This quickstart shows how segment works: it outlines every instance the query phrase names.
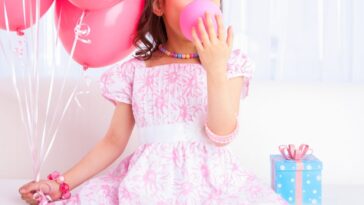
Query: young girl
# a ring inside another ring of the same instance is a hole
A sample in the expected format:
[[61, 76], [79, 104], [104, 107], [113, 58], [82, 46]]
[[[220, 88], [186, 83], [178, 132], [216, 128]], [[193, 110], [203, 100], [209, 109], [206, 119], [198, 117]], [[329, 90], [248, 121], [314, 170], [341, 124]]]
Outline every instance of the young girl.
[[[138, 27], [135, 43], [139, 49], [134, 58], [111, 68], [101, 77], [102, 94], [116, 106], [109, 130], [105, 136], [78, 164], [61, 176], [57, 173], [51, 174], [48, 180], [42, 180], [37, 183], [31, 182], [23, 186], [20, 191], [22, 198], [31, 204], [37, 204], [33, 197], [35, 191], [45, 185], [50, 189], [49, 195], [55, 204], [113, 205], [117, 204], [160, 205], [184, 204], [193, 205], [212, 204], [241, 205], [281, 205], [287, 203], [254, 175], [242, 169], [238, 161], [226, 146], [238, 135], [239, 126], [238, 122], [239, 104], [240, 100], [246, 97], [252, 73], [251, 65], [245, 55], [239, 50], [232, 51], [233, 34], [231, 28], [226, 32], [222, 22], [222, 17], [206, 14], [206, 27], [201, 19], [192, 32], [193, 43], [184, 38], [178, 24], [180, 11], [192, 0], [146, 0], [146, 5]], [[139, 138], [142, 143], [133, 153], [125, 157], [117, 167], [105, 175], [91, 178], [115, 161], [123, 152], [129, 140], [134, 124], [136, 124]], [[69, 191], [86, 181], [77, 192], [70, 197]], [[212, 21], [215, 17], [218, 24], [218, 33], [213, 29]], [[212, 0], [219, 5], [221, 0]]]

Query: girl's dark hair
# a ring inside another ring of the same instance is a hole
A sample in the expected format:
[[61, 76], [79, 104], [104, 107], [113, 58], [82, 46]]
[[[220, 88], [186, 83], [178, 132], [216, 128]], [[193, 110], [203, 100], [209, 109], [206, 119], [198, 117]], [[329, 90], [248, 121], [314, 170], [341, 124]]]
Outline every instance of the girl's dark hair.
[[[153, 13], [153, 0], [145, 0], [145, 5], [137, 27], [137, 31], [135, 37], [134, 35], [133, 44], [137, 47], [137, 51], [134, 57], [140, 60], [146, 60], [150, 59], [154, 51], [157, 49], [160, 44], [166, 43], [168, 39], [166, 29], [165, 23], [162, 17], [158, 16]], [[221, 10], [223, 9], [222, 4], [223, 1], [221, 0]]]
[[147, 60], [151, 58], [152, 54], [156, 49], [158, 45], [167, 42], [167, 34], [165, 24], [163, 18], [154, 14], [153, 11], [153, 0], [145, 0], [145, 5], [137, 27], [136, 35], [133, 40], [133, 44], [138, 48], [137, 52], [135, 53], [135, 57], [140, 60]]

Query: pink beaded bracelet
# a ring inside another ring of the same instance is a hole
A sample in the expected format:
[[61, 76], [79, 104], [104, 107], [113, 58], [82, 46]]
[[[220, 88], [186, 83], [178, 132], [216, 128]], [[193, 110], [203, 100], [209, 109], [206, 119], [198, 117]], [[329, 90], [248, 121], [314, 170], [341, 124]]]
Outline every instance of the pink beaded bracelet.
[[48, 179], [50, 180], [54, 180], [55, 181], [59, 184], [60, 184], [59, 189], [61, 193], [61, 199], [69, 199], [71, 196], [69, 185], [65, 182], [64, 176], [62, 176], [59, 172], [55, 171], [48, 175]]
[[236, 128], [232, 132], [228, 134], [223, 136], [219, 135], [216, 134], [211, 131], [208, 127], [206, 122], [204, 126], [205, 128], [206, 133], [208, 138], [214, 142], [222, 144], [226, 144], [231, 142], [237, 135], [239, 128], [239, 124], [237, 120], [236, 124]]

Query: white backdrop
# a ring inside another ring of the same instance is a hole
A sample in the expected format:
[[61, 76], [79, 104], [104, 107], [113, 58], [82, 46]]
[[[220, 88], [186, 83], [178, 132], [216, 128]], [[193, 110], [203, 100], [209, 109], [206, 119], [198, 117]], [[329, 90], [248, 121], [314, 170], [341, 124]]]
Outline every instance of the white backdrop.
[[364, 83], [364, 77], [364, 34], [364, 1], [359, 0], [237, 0], [225, 1], [224, 10], [226, 20], [235, 27], [238, 46], [245, 48], [256, 62], [257, 66], [256, 78], [264, 80], [293, 81], [316, 82], [343, 82]]

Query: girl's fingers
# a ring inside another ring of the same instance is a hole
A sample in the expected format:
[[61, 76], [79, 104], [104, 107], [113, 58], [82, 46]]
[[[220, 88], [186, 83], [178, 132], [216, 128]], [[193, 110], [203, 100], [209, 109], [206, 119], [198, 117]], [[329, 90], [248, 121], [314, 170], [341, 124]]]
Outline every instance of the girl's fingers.
[[215, 30], [212, 19], [211, 15], [207, 12], [206, 11], [205, 17], [207, 26], [208, 36], [209, 34], [209, 39], [212, 43], [216, 42], [217, 39]]
[[35, 201], [29, 201], [28, 203], [31, 205], [36, 205], [39, 204]]
[[195, 46], [198, 51], [203, 50], [203, 46], [198, 36], [197, 35], [195, 27], [193, 27], [192, 30], [192, 36], [193, 42]]
[[38, 204], [38, 202], [34, 197], [34, 196], [33, 194], [29, 200], [31, 204]]
[[26, 200], [26, 203], [33, 205], [31, 204], [36, 204], [38, 203], [34, 200]]
[[223, 20], [221, 15], [216, 15], [215, 18], [217, 23], [218, 29], [218, 36], [217, 38], [222, 41], [225, 41], [226, 40], [226, 36], [225, 34]]
[[29, 199], [27, 198], [31, 199], [33, 196], [33, 194], [31, 193], [25, 193], [27, 194], [23, 194], [22, 197], [24, 199]]
[[210, 44], [210, 41], [204, 25], [201, 16], [198, 20], [198, 30], [200, 34], [203, 45], [204, 46], [206, 46]]
[[27, 191], [27, 189], [26, 189], [29, 185], [34, 183], [36, 181], [32, 181], [27, 183], [26, 184], [19, 188], [19, 193], [23, 193]]
[[36, 191], [39, 187], [38, 183], [34, 182], [31, 182], [27, 184], [22, 187], [20, 191], [21, 194], [28, 193]]
[[227, 43], [230, 49], [231, 47], [232, 49], [233, 41], [233, 30], [231, 26], [229, 26], [228, 30]]

